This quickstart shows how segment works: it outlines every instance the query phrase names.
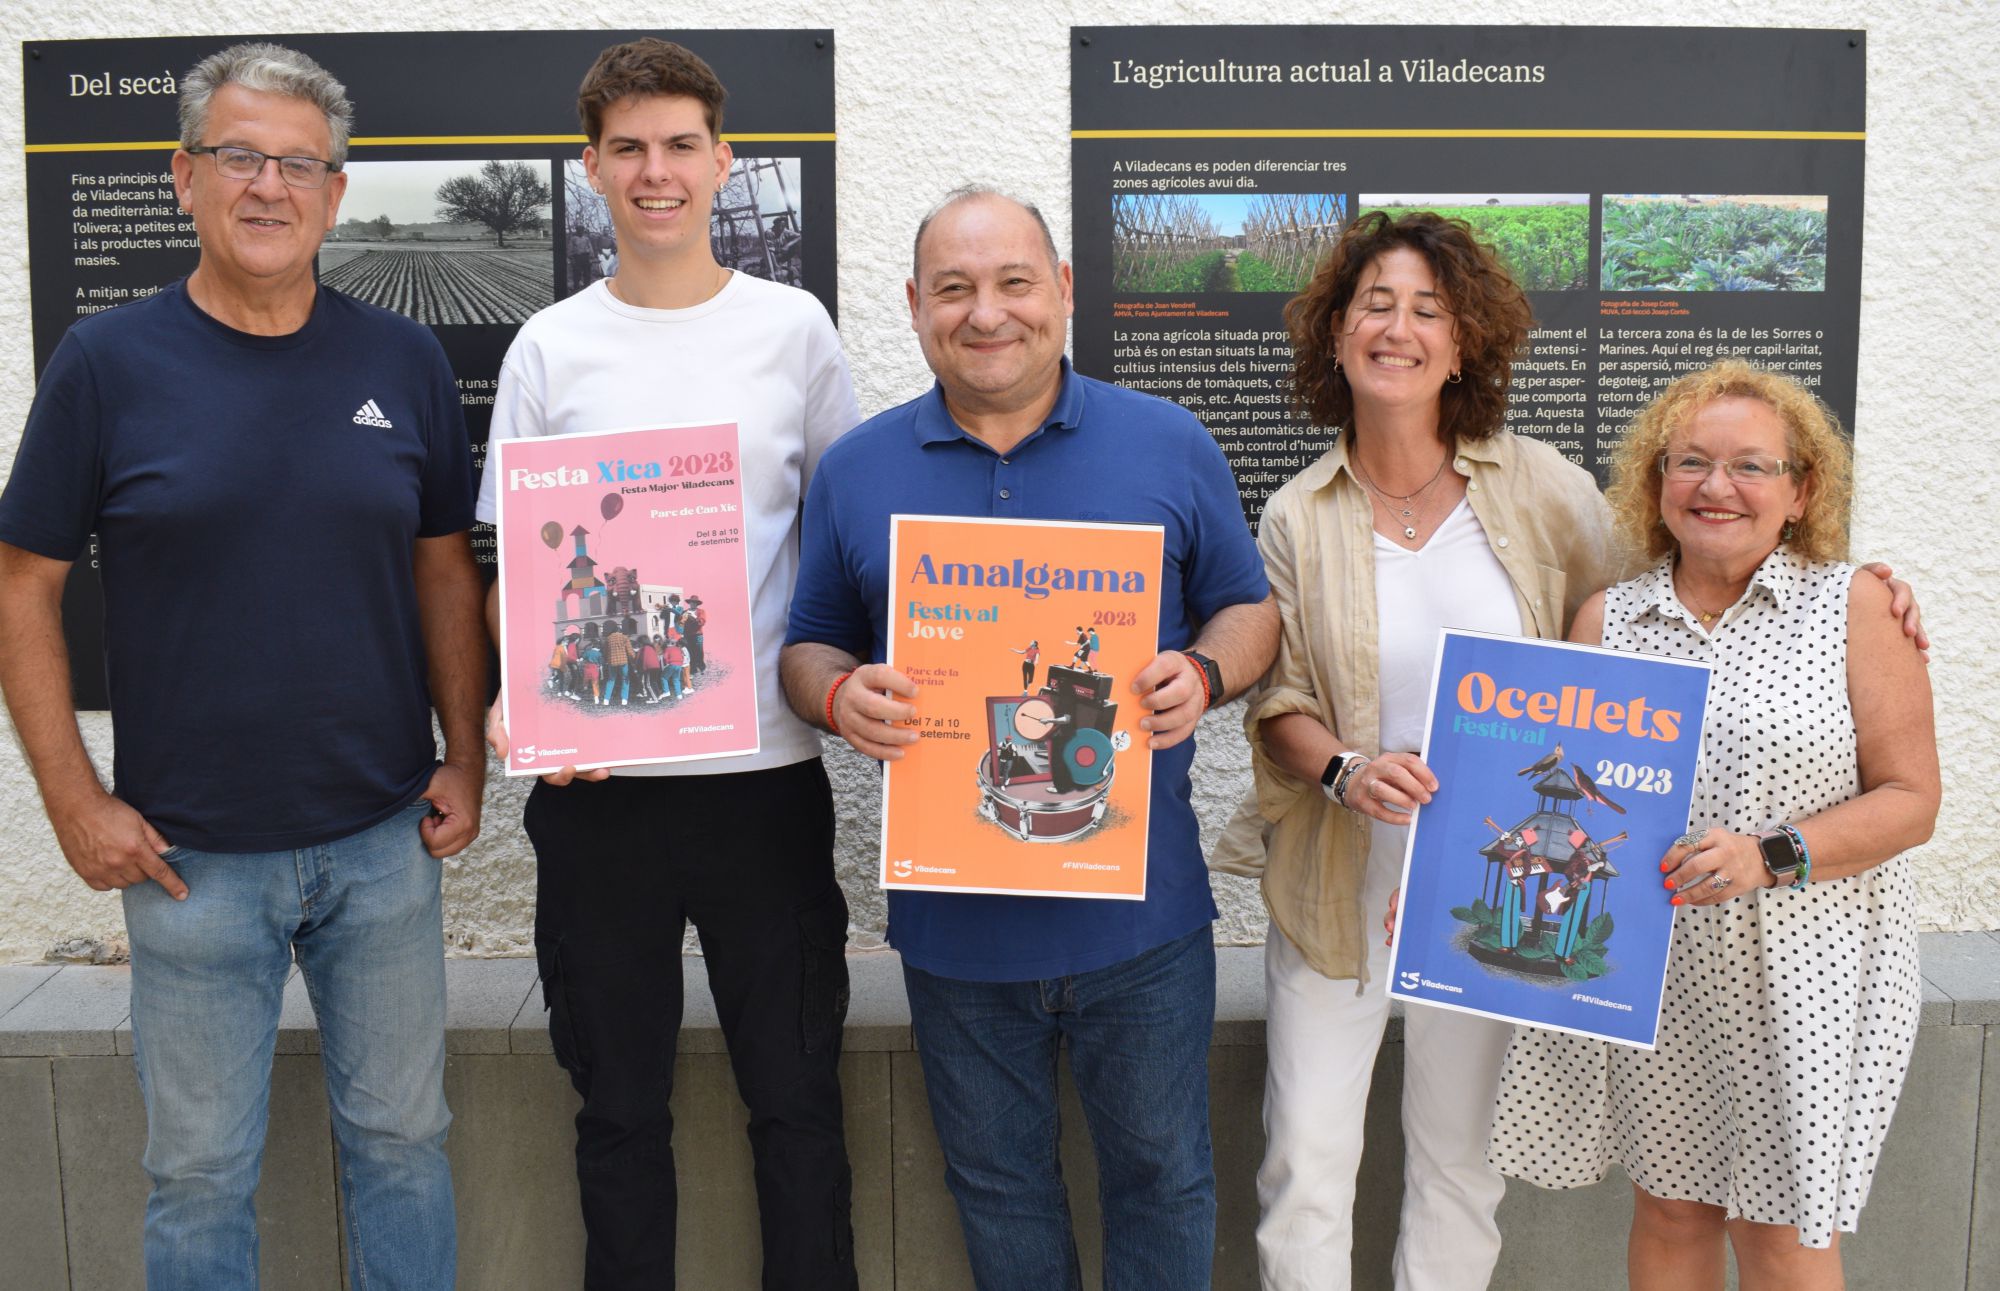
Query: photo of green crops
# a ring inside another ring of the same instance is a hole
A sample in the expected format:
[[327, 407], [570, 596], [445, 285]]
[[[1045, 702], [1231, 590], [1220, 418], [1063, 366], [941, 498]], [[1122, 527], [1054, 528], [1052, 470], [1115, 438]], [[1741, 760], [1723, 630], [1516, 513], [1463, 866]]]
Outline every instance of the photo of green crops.
[[1413, 209], [1430, 210], [1444, 217], [1464, 220], [1481, 240], [1490, 245], [1516, 280], [1526, 292], [1589, 290], [1590, 200], [1587, 194], [1460, 194], [1362, 194], [1359, 212], [1380, 209], [1394, 217]]
[[1605, 291], [1821, 291], [1825, 288], [1827, 216], [1825, 196], [1654, 194], [1604, 196], [1601, 287]]
[[1330, 194], [1147, 194], [1115, 196], [1113, 203], [1113, 291], [1131, 293], [1273, 292], [1295, 293], [1307, 284], [1316, 265], [1338, 236], [1347, 210], [1345, 196]]

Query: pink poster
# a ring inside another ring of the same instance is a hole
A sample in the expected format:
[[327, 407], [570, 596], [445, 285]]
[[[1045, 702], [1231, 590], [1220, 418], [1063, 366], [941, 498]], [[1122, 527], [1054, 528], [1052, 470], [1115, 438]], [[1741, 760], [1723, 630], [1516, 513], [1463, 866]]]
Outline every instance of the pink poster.
[[508, 774], [724, 757], [758, 751], [758, 717], [736, 425], [730, 424], [643, 428], [508, 440], [495, 443], [504, 715], [511, 747]]

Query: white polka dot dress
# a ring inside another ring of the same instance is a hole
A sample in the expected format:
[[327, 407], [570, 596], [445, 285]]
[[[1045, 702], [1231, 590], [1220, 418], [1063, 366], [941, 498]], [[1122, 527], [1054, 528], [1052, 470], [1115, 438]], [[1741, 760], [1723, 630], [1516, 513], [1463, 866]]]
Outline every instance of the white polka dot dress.
[[[1636, 1183], [1654, 1196], [1713, 1204], [1752, 1222], [1797, 1226], [1802, 1244], [1824, 1248], [1835, 1231], [1854, 1231], [1900, 1091], [1916, 1033], [1921, 996], [1909, 863], [1897, 857], [1847, 879], [1754, 892], [1717, 905], [1677, 910], [1657, 1048], [1652, 1052], [1523, 1027], [1510, 1050], [1491, 1138], [1490, 1159], [1496, 1170], [1547, 1187], [1588, 1186], [1616, 1159]], [[1606, 592], [1604, 644], [1612, 648], [1705, 660], [1715, 666], [1690, 824], [1750, 834], [1806, 819], [1860, 793], [1846, 670], [1847, 595], [1852, 566], [1801, 561], [1781, 547], [1759, 568], [1743, 598], [1708, 632], [1675, 598], [1667, 564]]]

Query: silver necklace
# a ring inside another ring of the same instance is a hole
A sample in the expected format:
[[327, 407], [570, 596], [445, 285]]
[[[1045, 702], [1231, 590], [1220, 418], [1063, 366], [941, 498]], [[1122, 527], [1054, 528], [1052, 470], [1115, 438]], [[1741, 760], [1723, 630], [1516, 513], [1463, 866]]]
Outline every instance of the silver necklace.
[[[1451, 456], [1447, 453], [1440, 462], [1432, 477], [1419, 488], [1408, 495], [1395, 495], [1387, 492], [1376, 485], [1359, 463], [1358, 454], [1351, 454], [1350, 459], [1357, 474], [1367, 488], [1381, 499], [1385, 508], [1397, 511], [1402, 518], [1404, 535], [1407, 540], [1416, 540], [1417, 528], [1414, 522], [1417, 509], [1416, 499], [1428, 493], [1441, 477], [1444, 468]], [[1401, 504], [1398, 508], [1392, 504], [1392, 499]]]

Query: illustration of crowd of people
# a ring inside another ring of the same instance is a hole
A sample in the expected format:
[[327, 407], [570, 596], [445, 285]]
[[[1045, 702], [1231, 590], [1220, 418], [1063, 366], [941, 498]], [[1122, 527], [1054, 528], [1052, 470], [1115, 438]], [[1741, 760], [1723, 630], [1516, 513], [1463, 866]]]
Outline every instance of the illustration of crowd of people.
[[676, 593], [660, 611], [665, 632], [648, 635], [638, 631], [632, 620], [605, 619], [594, 635], [572, 625], [555, 643], [547, 663], [549, 692], [579, 702], [602, 706], [677, 701], [695, 692], [695, 676], [706, 671], [707, 661], [703, 640], [707, 617], [700, 596], [690, 596], [684, 603]]

